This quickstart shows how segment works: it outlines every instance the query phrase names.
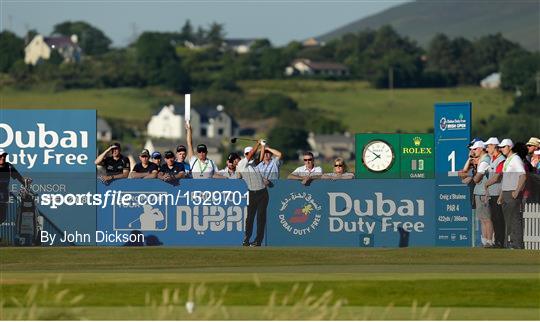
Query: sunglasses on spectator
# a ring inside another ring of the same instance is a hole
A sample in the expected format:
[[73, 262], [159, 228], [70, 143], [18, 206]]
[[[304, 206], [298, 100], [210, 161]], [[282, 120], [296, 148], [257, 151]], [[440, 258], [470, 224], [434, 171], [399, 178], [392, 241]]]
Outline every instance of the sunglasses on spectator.
[[345, 165], [343, 164], [334, 164], [334, 167], [342, 167]]
[[305, 162], [313, 161], [313, 159], [311, 158], [307, 159], [304, 159], [304, 163]]

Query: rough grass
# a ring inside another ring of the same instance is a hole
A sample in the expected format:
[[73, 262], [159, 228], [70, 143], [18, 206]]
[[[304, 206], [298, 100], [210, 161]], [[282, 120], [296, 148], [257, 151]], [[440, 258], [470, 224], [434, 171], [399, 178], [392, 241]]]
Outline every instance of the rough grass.
[[[118, 248], [79, 247], [75, 248], [3, 248], [0, 257], [0, 283], [2, 298], [1, 310], [5, 317], [27, 319], [65, 318], [74, 319], [383, 319], [537, 319], [540, 315], [540, 257], [538, 251], [524, 251], [477, 249], [426, 248], [396, 249], [294, 248]], [[198, 310], [194, 315], [187, 314], [183, 304], [189, 299], [197, 302]]]

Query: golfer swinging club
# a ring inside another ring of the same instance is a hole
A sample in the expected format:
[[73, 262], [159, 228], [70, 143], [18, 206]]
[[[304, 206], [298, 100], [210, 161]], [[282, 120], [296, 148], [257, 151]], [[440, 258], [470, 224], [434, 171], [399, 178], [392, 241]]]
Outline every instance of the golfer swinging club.
[[[269, 196], [266, 183], [260, 172], [256, 169], [256, 165], [254, 162], [250, 162], [256, 153], [258, 148], [263, 144], [263, 140], [259, 140], [250, 151], [249, 146], [244, 150], [247, 152], [244, 158], [237, 164], [237, 173], [239, 173], [239, 178], [242, 178], [246, 183], [249, 193], [249, 199], [248, 212], [245, 227], [245, 235], [242, 246], [248, 246], [257, 247], [261, 246], [264, 237], [266, 221], [266, 213], [269, 200]], [[254, 220], [257, 213], [257, 233], [254, 242], [250, 243], [250, 239], [252, 234]]]

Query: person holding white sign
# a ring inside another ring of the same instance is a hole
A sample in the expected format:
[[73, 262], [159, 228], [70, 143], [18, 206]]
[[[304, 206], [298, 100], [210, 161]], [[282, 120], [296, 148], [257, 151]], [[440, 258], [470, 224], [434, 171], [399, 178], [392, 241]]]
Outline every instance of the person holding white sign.
[[186, 136], [188, 148], [188, 152], [189, 166], [191, 170], [191, 174], [193, 179], [195, 179], [224, 178], [217, 173], [218, 169], [214, 161], [207, 158], [208, 150], [206, 144], [201, 144], [197, 145], [196, 150], [196, 155], [193, 147], [192, 138], [192, 129], [190, 123], [186, 121]]

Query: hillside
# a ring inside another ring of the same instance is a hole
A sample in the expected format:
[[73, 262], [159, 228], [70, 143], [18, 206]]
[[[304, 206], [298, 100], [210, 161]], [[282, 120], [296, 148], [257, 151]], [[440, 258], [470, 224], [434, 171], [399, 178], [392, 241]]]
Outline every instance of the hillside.
[[540, 51], [540, 1], [534, 0], [494, 1], [431, 1], [423, 0], [404, 4], [391, 8], [380, 13], [353, 22], [318, 37], [319, 40], [327, 41], [340, 36], [349, 32], [356, 32], [366, 29], [376, 29], [383, 25], [392, 25], [398, 32], [415, 40], [422, 46], [426, 46], [436, 33], [443, 33], [451, 37], [462, 36], [470, 39], [474, 39], [484, 35], [500, 32], [505, 38], [519, 43], [529, 50]]
[[[433, 127], [433, 106], [434, 102], [453, 101], [471, 101], [473, 105], [473, 119], [476, 120], [503, 113], [511, 104], [512, 98], [510, 94], [497, 90], [484, 90], [478, 87], [468, 87], [425, 89], [395, 89], [393, 93], [387, 90], [373, 89], [364, 82], [340, 82], [309, 80], [262, 80], [238, 82], [247, 98], [256, 98], [269, 93], [282, 93], [297, 101], [301, 109], [317, 108], [323, 110], [328, 117], [341, 120], [350, 132], [393, 132], [398, 131], [411, 132], [418, 131], [423, 132]], [[60, 108], [97, 109], [99, 116], [118, 121], [143, 131], [150, 117], [164, 102], [181, 101], [182, 97], [154, 88], [138, 89], [132, 88], [72, 90], [60, 91], [32, 90], [18, 90], [11, 88], [0, 89], [0, 109], [9, 108], [27, 109], [32, 108]], [[205, 96], [205, 92], [193, 93], [195, 101]], [[241, 124], [246, 121], [253, 127], [253, 119], [245, 120], [239, 118]]]

